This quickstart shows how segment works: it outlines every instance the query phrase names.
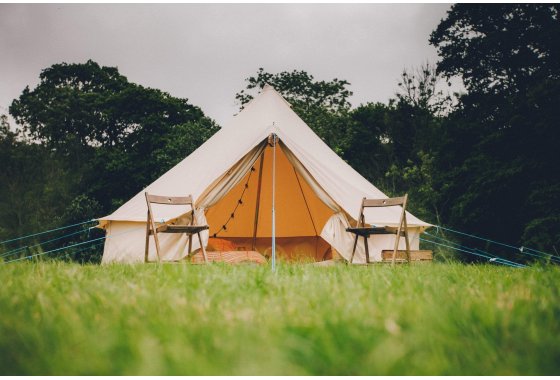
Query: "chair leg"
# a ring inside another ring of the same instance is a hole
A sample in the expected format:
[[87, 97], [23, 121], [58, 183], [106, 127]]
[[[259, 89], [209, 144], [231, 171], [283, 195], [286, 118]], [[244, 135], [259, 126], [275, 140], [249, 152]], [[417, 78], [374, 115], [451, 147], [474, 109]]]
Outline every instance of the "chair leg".
[[411, 263], [410, 246], [408, 231], [407, 221], [406, 220], [406, 215], [403, 219], [404, 227], [405, 240], [406, 248], [407, 260], [409, 264]]
[[149, 241], [150, 229], [150, 225], [151, 224], [147, 223], [146, 235], [145, 250], [145, 255], [144, 259], [145, 263], [148, 263], [149, 249]]
[[204, 259], [205, 263], [208, 263], [208, 260], [205, 247], [204, 246], [201, 237], [200, 233], [201, 232], [197, 233], [199, 242], [200, 244]]
[[392, 265], [394, 266], [396, 262], [396, 256], [400, 239], [400, 226], [396, 235], [394, 248], [392, 258]]
[[358, 239], [358, 235], [356, 234], [355, 240], [354, 242], [353, 249], [350, 261], [349, 263], [351, 264], [353, 261], [353, 260], [355, 253], [357, 245]]
[[154, 222], [153, 223], [153, 219], [150, 224], [151, 224], [151, 230], [154, 238], [156, 250], [157, 260], [158, 263], [161, 262], [161, 256], [160, 252], [161, 252], [160, 248], [158, 235], [157, 233], [157, 229]]
[[409, 264], [411, 263], [410, 250], [410, 246], [407, 229], [405, 229], [405, 236], [406, 252], [407, 260]]
[[190, 257], [190, 255], [192, 251], [192, 234], [187, 234], [188, 242], [188, 254]]
[[367, 266], [370, 262], [369, 253], [368, 240], [368, 239], [365, 235], [363, 236], [365, 249], [366, 260], [366, 264]]
[[[394, 266], [395, 264], [396, 256], [398, 248], [400, 241], [401, 234], [402, 230], [402, 224], [403, 226], [402, 217], [401, 220], [397, 229], [396, 235], [394, 248], [392, 260], [392, 265]], [[404, 209], [403, 212], [404, 214]]]
[[154, 237], [156, 244], [157, 262], [160, 263], [161, 261], [161, 252], [159, 244], [159, 240], [157, 236], [157, 233], [154, 233]]

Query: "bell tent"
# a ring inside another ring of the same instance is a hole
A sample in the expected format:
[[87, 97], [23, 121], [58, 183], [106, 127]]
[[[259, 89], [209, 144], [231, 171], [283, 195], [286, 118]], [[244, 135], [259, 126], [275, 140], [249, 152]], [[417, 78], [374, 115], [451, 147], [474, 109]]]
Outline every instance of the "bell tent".
[[[225, 242], [236, 249], [258, 251], [266, 256], [270, 254], [274, 227], [277, 257], [288, 259], [303, 259], [320, 261], [338, 254], [348, 261], [352, 252], [355, 237], [345, 229], [355, 225], [363, 198], [388, 198], [383, 193], [359, 174], [326, 145], [291, 108], [290, 104], [270, 86], [266, 87], [225, 126], [191, 154], [111, 214], [98, 220], [107, 233], [102, 262], [143, 262], [145, 252], [147, 209], [145, 193], [167, 196], [192, 196], [195, 201], [194, 213], [185, 206], [153, 205], [153, 213], [157, 222], [186, 224], [193, 214], [195, 224], [210, 226], [201, 236], [204, 246], [218, 247]], [[187, 237], [183, 234], [159, 234], [162, 261], [176, 261], [188, 257]], [[369, 209], [364, 213], [367, 224], [395, 227], [399, 223], [402, 210], [399, 206]], [[381, 250], [393, 248], [396, 235], [377, 235], [367, 240], [371, 261], [381, 261]], [[412, 249], [418, 249], [418, 235], [431, 225], [420, 220], [407, 212], [408, 230]], [[364, 245], [360, 240], [354, 259], [355, 263], [365, 263]], [[153, 238], [150, 237], [149, 261], [157, 261]], [[198, 239], [193, 239], [193, 250], [198, 248]], [[401, 240], [399, 250], [405, 246]], [[272, 211], [274, 201], [274, 218]]]

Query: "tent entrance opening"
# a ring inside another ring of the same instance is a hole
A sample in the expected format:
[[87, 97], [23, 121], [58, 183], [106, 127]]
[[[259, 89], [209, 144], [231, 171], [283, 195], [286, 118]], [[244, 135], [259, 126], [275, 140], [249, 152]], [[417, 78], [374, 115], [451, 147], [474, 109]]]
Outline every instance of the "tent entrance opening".
[[[206, 211], [206, 216], [210, 230], [209, 249], [224, 250], [256, 250], [266, 256], [271, 254], [272, 206], [272, 147], [268, 145], [251, 169], [224, 197]], [[277, 254], [279, 258], [294, 260], [306, 259], [321, 260], [331, 257], [331, 246], [320, 237], [323, 226], [333, 214], [332, 210], [324, 204], [290, 162], [283, 151], [278, 145], [276, 151], [276, 186], [275, 200], [276, 238]]]

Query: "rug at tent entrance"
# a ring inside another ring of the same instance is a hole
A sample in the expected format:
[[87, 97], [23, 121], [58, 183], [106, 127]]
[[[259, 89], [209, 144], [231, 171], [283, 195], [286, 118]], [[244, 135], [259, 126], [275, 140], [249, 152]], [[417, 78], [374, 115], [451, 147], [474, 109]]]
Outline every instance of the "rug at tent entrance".
[[[257, 238], [255, 244], [255, 249], [253, 249], [253, 238], [228, 237], [226, 238], [210, 238], [207, 247], [207, 256], [209, 261], [214, 262], [226, 262], [230, 263], [245, 262], [266, 263], [270, 258], [272, 250], [270, 238]], [[332, 250], [329, 244], [319, 237], [282, 237], [276, 239], [276, 253], [278, 259], [294, 262], [311, 262], [322, 261], [332, 259]], [[202, 254], [199, 249], [191, 258], [192, 263], [204, 262]]]

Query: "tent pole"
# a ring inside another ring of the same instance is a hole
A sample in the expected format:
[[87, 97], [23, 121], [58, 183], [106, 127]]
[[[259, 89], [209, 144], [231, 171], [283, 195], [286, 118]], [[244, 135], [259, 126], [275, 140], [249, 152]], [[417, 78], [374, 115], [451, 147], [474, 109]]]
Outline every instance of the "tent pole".
[[262, 184], [262, 178], [264, 159], [266, 148], [261, 153], [259, 169], [258, 185], [257, 192], [256, 207], [255, 211], [254, 224], [253, 235], [252, 246], [252, 250], [256, 252], [256, 239], [258, 224], [260, 204], [260, 199]]
[[271, 144], [273, 151], [272, 179], [272, 271], [276, 271], [276, 252], [275, 229], [275, 175], [276, 153], [276, 148], [277, 138], [276, 134], [272, 133], [269, 138], [269, 143]]

